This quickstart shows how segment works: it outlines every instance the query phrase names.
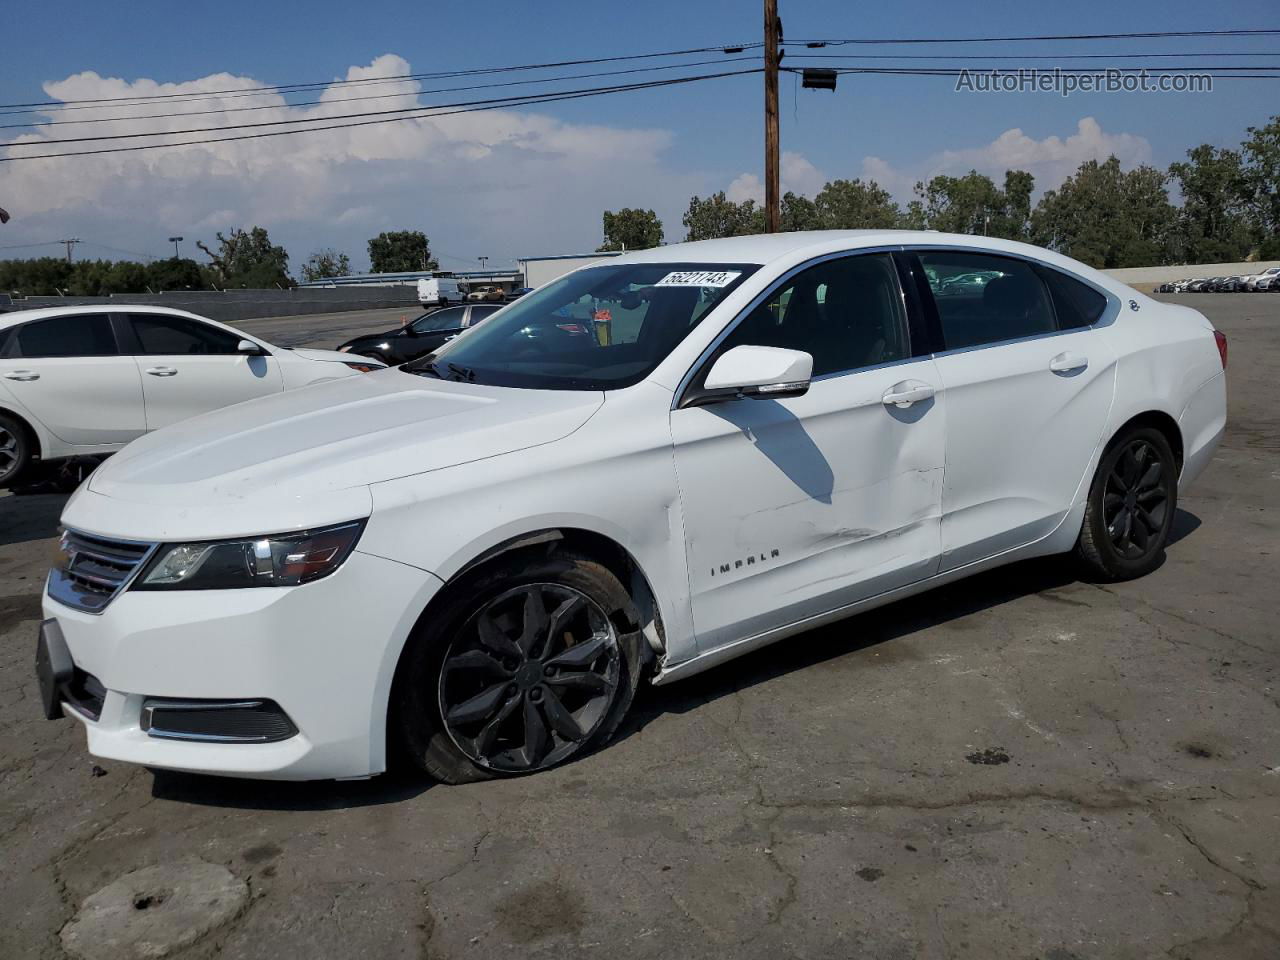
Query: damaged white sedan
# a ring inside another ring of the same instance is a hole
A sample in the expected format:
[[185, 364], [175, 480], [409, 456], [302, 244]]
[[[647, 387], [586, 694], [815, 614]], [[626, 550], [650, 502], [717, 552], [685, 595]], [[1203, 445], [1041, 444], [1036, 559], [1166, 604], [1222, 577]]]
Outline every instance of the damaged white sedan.
[[1094, 578], [1142, 576], [1160, 563], [1180, 491], [1208, 462], [1224, 429], [1226, 342], [1197, 311], [1159, 303], [1075, 261], [1020, 243], [932, 233], [856, 231], [732, 238], [634, 252], [573, 272], [517, 301], [433, 353], [406, 366], [296, 391], [166, 428], [133, 443], [95, 473], [65, 508], [61, 558], [48, 580], [37, 660], [47, 714], [79, 719], [94, 755], [164, 768], [289, 779], [364, 777], [385, 770], [389, 751], [401, 748], [428, 773], [448, 782], [545, 770], [603, 744], [623, 721], [641, 679], [664, 684], [822, 623], [1018, 558], [1074, 551]]

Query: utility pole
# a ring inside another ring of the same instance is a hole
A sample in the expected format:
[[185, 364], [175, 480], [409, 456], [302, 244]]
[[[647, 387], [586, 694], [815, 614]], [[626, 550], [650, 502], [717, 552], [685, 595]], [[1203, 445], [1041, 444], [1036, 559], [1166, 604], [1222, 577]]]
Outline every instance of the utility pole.
[[780, 184], [778, 79], [780, 55], [780, 24], [777, 12], [777, 0], [764, 0], [764, 72], [765, 94], [765, 199], [766, 231], [771, 233], [780, 231]]
[[180, 236], [171, 236], [168, 240], [174, 244], [175, 254], [175, 260], [180, 257], [178, 244], [184, 240], [184, 237]]
[[83, 241], [78, 238], [68, 238], [57, 241], [66, 245], [66, 261], [71, 264], [73, 257], [73, 246]]

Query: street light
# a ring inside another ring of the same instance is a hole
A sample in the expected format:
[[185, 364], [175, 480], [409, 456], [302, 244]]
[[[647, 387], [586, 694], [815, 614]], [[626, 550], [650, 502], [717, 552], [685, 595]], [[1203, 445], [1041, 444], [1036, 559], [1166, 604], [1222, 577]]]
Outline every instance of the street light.
[[489, 258], [488, 256], [480, 256], [476, 259], [478, 259], [481, 265], [481, 270], [483, 271], [487, 262]]
[[184, 237], [180, 236], [173, 236], [167, 239], [174, 244], [175, 252], [175, 259], [179, 259], [179, 251], [178, 244], [184, 240]]

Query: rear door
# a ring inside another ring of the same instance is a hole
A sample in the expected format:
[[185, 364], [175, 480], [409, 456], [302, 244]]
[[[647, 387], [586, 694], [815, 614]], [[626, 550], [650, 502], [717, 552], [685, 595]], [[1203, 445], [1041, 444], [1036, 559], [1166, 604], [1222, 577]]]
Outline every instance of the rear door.
[[133, 335], [131, 347], [141, 373], [147, 430], [152, 430], [219, 408], [282, 391], [283, 385], [278, 363], [272, 355], [252, 356], [239, 353], [237, 346], [241, 338], [236, 334], [191, 318], [165, 314], [137, 313], [128, 315], [125, 329]]
[[1104, 429], [1114, 394], [1116, 358], [1106, 326], [1120, 308], [1102, 292], [1078, 279], [1027, 260], [965, 250], [917, 251], [931, 292], [940, 347], [935, 359], [946, 401], [946, 465], [942, 500], [942, 572], [1034, 542], [1056, 529], [1073, 502]]
[[120, 353], [109, 315], [105, 313], [65, 314], [19, 325], [6, 340], [0, 360], [0, 376], [9, 393], [54, 435], [68, 444], [91, 446], [122, 444], [146, 432], [139, 370], [131, 357]]

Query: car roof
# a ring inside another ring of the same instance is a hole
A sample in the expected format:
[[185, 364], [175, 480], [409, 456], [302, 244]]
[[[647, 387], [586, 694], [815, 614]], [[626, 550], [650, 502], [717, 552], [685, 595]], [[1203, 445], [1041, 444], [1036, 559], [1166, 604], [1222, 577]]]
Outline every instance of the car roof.
[[122, 303], [115, 304], [73, 305], [27, 309], [19, 308], [10, 313], [0, 315], [0, 327], [35, 320], [67, 315], [102, 314], [117, 312], [164, 314], [181, 316], [205, 322], [216, 322], [202, 316], [179, 309], [163, 306]]

